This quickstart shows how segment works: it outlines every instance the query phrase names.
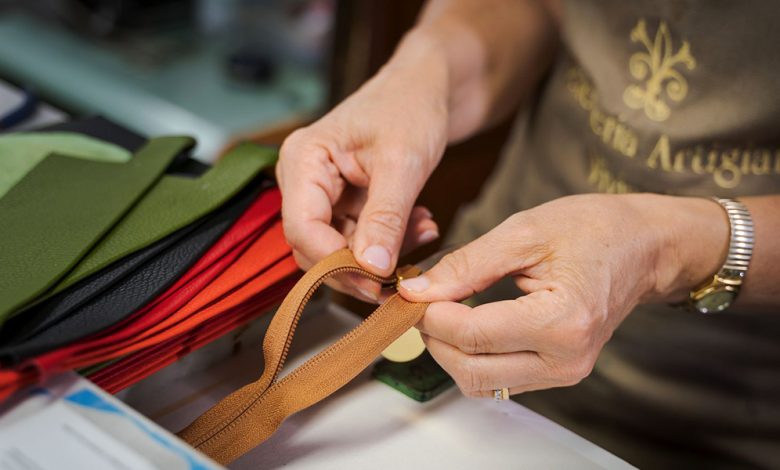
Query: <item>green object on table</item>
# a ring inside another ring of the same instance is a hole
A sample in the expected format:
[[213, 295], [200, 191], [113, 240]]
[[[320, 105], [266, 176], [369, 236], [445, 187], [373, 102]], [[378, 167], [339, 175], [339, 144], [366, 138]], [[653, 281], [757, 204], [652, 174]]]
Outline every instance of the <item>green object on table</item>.
[[435, 361], [426, 350], [421, 356], [409, 362], [397, 363], [383, 359], [375, 365], [372, 373], [373, 377], [419, 402], [425, 402], [437, 396], [454, 385], [454, 381], [449, 376]]
[[51, 154], [36, 166], [0, 200], [0, 289], [0, 324], [16, 309], [31, 301], [51, 287], [77, 263], [132, 207], [158, 180], [175, 157], [195, 144], [189, 137], [164, 137], [151, 140], [126, 163], [99, 162]]
[[277, 150], [245, 142], [236, 147], [205, 173], [197, 178], [165, 174], [159, 181], [62, 281], [58, 283], [51, 293], [57, 293], [127, 255], [151, 244], [207, 215], [225, 203], [243, 188], [264, 169], [273, 165], [277, 158]]
[[5, 194], [48, 155], [55, 152], [61, 155], [98, 161], [124, 163], [130, 160], [131, 153], [116, 145], [80, 134], [67, 132], [37, 132], [35, 133], [17, 133], [0, 135], [0, 198]]

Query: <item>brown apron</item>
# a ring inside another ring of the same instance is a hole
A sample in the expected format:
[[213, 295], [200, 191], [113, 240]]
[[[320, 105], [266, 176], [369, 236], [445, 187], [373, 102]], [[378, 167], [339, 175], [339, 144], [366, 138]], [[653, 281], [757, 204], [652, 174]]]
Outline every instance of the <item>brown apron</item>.
[[[499, 166], [477, 203], [461, 213], [451, 239], [461, 243], [483, 234], [511, 214], [565, 195], [593, 192], [652, 192], [678, 195], [731, 197], [780, 193], [780, 45], [780, 9], [775, 2], [691, 0], [664, 1], [580, 0], [565, 2], [561, 51], [534, 107], [520, 119]], [[721, 315], [703, 316], [662, 305], [645, 305], [633, 311], [606, 346], [591, 376], [576, 387], [524, 394], [519, 400], [641, 467], [692, 464], [731, 466], [738, 462], [766, 466], [780, 465], [780, 315], [733, 310]], [[516, 297], [518, 293], [510, 284], [502, 284], [477, 297], [480, 302]]]

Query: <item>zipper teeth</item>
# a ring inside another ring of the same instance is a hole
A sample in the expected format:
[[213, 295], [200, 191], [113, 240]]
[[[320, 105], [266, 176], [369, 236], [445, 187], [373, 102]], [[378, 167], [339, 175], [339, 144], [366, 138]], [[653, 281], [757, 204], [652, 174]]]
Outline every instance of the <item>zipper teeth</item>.
[[344, 344], [349, 342], [360, 332], [376, 321], [376, 317], [372, 315], [365, 319], [354, 329], [344, 336], [338, 341], [315, 356], [306, 361], [305, 363], [278, 382], [272, 383], [265, 392], [254, 397], [244, 410], [223, 427], [207, 438], [195, 447], [199, 447], [216, 438], [221, 434], [236, 426], [244, 418], [251, 412], [253, 408], [262, 404], [269, 393], [275, 388], [280, 387], [284, 384], [314, 367], [320, 362], [338, 351]]
[[[307, 291], [295, 312], [292, 323], [287, 335], [281, 357], [273, 374], [269, 386], [261, 392], [256, 392], [251, 396], [248, 404], [234, 416], [227, 419], [214, 428], [195, 444], [195, 447], [200, 447], [223, 432], [231, 428], [249, 411], [256, 405], [262, 403], [263, 395], [277, 385], [276, 380], [285, 362], [302, 312], [314, 293], [323, 283], [329, 277], [333, 275], [348, 272], [356, 273], [376, 282], [381, 283], [395, 283], [395, 277], [389, 278], [383, 278], [361, 268], [355, 267], [339, 267], [328, 271], [318, 278]], [[329, 356], [321, 352], [308, 360], [300, 367], [282, 379], [279, 383], [283, 383], [292, 377], [299, 375], [303, 370], [307, 370], [320, 359]], [[326, 350], [331, 349], [336, 350], [335, 346], [340, 344], [350, 339], [375, 316], [371, 315], [365, 319], [354, 329], [348, 333]]]
[[337, 268], [327, 272], [321, 277], [308, 289], [294, 315], [292, 324], [287, 336], [280, 360], [278, 361], [276, 369], [272, 377], [271, 384], [275, 382], [287, 358], [294, 334], [300, 319], [303, 310], [317, 289], [324, 283], [325, 279], [333, 275], [348, 272], [352, 272], [360, 274], [369, 279], [379, 283], [394, 282], [394, 279], [385, 279], [360, 268], [352, 267]]

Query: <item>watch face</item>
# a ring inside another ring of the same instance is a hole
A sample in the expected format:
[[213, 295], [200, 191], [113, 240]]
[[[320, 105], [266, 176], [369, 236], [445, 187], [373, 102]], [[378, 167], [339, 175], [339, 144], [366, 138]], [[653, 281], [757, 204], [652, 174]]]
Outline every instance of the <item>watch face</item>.
[[695, 306], [697, 310], [703, 313], [715, 313], [723, 311], [731, 305], [736, 295], [736, 293], [725, 290], [720, 290], [707, 294], [695, 302]]

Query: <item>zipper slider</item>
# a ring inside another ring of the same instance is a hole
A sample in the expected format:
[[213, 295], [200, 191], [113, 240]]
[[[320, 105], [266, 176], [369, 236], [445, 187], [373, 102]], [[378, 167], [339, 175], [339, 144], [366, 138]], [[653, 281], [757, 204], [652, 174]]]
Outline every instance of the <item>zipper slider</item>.
[[396, 269], [396, 278], [394, 284], [394, 289], [398, 290], [400, 282], [405, 279], [416, 277], [423, 273], [421, 269], [415, 265], [406, 265], [402, 267]]

